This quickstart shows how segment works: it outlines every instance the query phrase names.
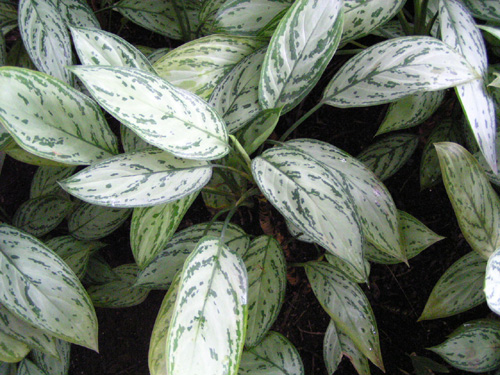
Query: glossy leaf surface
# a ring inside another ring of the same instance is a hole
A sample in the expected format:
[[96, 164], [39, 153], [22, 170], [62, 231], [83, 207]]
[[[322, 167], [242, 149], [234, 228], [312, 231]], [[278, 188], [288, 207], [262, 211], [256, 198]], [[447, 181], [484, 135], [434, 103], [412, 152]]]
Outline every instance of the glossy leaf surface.
[[13, 363], [21, 361], [25, 356], [29, 353], [30, 349], [27, 345], [22, 342], [15, 339], [7, 335], [0, 331], [0, 361], [9, 363]]
[[493, 0], [464, 0], [463, 2], [472, 13], [476, 17], [487, 21], [498, 22], [500, 21], [500, 5], [497, 1]]
[[57, 183], [59, 181], [64, 179], [68, 177], [75, 171], [76, 167], [39, 167], [35, 173], [30, 188], [30, 198], [37, 198], [46, 195], [65, 194]]
[[57, 354], [59, 358], [55, 358], [37, 350], [32, 351], [30, 355], [36, 365], [43, 371], [48, 374], [53, 375], [67, 375], [69, 371], [70, 367], [70, 355], [71, 343], [58, 339], [56, 340], [57, 348]]
[[72, 26], [75, 27], [89, 27], [99, 29], [100, 25], [98, 20], [92, 9], [86, 1], [82, 0], [59, 0], [58, 5], [59, 11], [65, 22], [68, 27]]
[[500, 315], [500, 250], [497, 249], [490, 257], [487, 262], [485, 279], [484, 286], [484, 292], [486, 297], [486, 301], [490, 309], [498, 315]]

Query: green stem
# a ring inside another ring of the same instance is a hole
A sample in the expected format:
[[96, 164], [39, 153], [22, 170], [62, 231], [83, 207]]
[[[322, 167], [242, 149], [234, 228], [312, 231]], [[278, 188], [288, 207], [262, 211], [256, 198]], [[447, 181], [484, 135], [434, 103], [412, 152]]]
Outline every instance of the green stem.
[[412, 34], [411, 27], [405, 16], [403, 11], [399, 11], [397, 15], [399, 21], [402, 27], [405, 34], [406, 35], [410, 35]]
[[366, 49], [369, 47], [367, 46], [362, 44], [354, 40], [353, 41], [349, 41], [349, 43], [353, 45], [362, 49]]
[[289, 263], [287, 266], [291, 268], [294, 267], [305, 267], [306, 265], [306, 263]]
[[296, 130], [297, 128], [323, 105], [323, 102], [320, 102], [305, 114], [296, 122], [283, 134], [279, 140], [280, 142], [284, 142], [292, 132]]
[[213, 166], [214, 168], [218, 168], [228, 170], [232, 172], [240, 175], [249, 181], [253, 183], [254, 181], [252, 177], [248, 174], [233, 167], [218, 164], [214, 164]]
[[96, 14], [104, 12], [109, 10], [113, 10], [115, 8], [115, 4], [113, 5], [99, 9], [95, 11], [94, 10], [94, 14]]
[[345, 50], [339, 50], [335, 52], [335, 55], [354, 55], [359, 53], [365, 50], [363, 49], [347, 49]]
[[229, 209], [225, 209], [218, 212], [213, 216], [207, 225], [205, 229], [202, 234], [202, 237], [206, 236], [206, 235], [212, 226], [219, 217], [223, 214], [229, 211]]
[[245, 162], [248, 169], [249, 170], [251, 171], [251, 160], [248, 154], [244, 148], [240, 143], [237, 138], [233, 135], [229, 135], [230, 138], [234, 144], [236, 148], [236, 149], [239, 153], [239, 154]]
[[228, 193], [230, 192], [223, 191], [213, 188], [205, 186], [202, 191], [211, 194], [213, 194], [217, 195], [230, 197], [234, 198], [238, 196], [237, 195], [233, 193]]

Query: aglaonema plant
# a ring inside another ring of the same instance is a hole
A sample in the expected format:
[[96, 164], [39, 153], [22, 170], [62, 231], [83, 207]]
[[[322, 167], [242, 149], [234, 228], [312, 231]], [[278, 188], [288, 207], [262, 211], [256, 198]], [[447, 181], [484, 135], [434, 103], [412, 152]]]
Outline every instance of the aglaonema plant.
[[[464, 233], [476, 251], [455, 266], [454, 275], [472, 277], [475, 296], [459, 306], [449, 302], [440, 290], [457, 286], [448, 280], [432, 297], [454, 314], [487, 299], [490, 306], [498, 306], [496, 196], [483, 173], [496, 174], [495, 100], [486, 87], [488, 66], [483, 38], [471, 15], [484, 14], [483, 1], [414, 1], [413, 19], [408, 19], [403, 0], [362, 2], [351, 0], [242, 1], [234, 0], [178, 1], [170, 0], [146, 2], [122, 0], [109, 6], [130, 20], [150, 30], [185, 43], [174, 49], [153, 51], [148, 57], [122, 38], [102, 29], [88, 4], [78, 0], [20, 0], [18, 9], [2, 2], [5, 31], [17, 20], [22, 42], [3, 49], [0, 73], [0, 145], [3, 152], [18, 160], [41, 166], [33, 181], [29, 200], [21, 205], [9, 224], [0, 226], [2, 263], [0, 305], [5, 316], [0, 325], [0, 357], [7, 372], [18, 362], [17, 373], [67, 373], [69, 342], [97, 349], [94, 307], [127, 307], [143, 302], [151, 289], [167, 289], [151, 338], [149, 362], [150, 374], [305, 374], [297, 349], [286, 337], [271, 330], [284, 302], [287, 270], [283, 241], [267, 231], [253, 238], [231, 221], [239, 208], [271, 205], [281, 213], [293, 237], [323, 248], [321, 258], [292, 266], [304, 268], [312, 290], [331, 320], [324, 341], [325, 364], [330, 374], [335, 372], [343, 355], [349, 358], [360, 375], [370, 373], [369, 361], [384, 370], [375, 315], [360, 284], [369, 280], [370, 262], [389, 264], [406, 262], [442, 238], [396, 205], [382, 181], [399, 171], [418, 145], [416, 135], [396, 132], [376, 141], [356, 158], [333, 145], [315, 139], [288, 139], [321, 105], [348, 108], [392, 103], [378, 134], [414, 127], [431, 116], [442, 104], [445, 89], [454, 88], [470, 131], [468, 139], [484, 166], [456, 146], [441, 142], [436, 148], [448, 193], [471, 195], [483, 200], [451, 198]], [[499, 335], [496, 321], [472, 322], [452, 336], [460, 346], [433, 348], [454, 366], [468, 370], [497, 368], [499, 364], [497, 351], [481, 350], [472, 367], [453, 359], [463, 357], [463, 336], [495, 343]], [[355, 54], [331, 78], [319, 102], [282, 134], [268, 142], [282, 116], [293, 111], [316, 85], [336, 54]], [[131, 213], [130, 244], [135, 263], [112, 268], [99, 256], [100, 240], [126, 221]], [[213, 220], [177, 231], [184, 216], [199, 194], [213, 214]], [[437, 157], [428, 146], [422, 169], [423, 188], [439, 181]], [[355, 41], [373, 32], [390, 38], [367, 47]], [[68, 235], [51, 238], [47, 235], [67, 217]], [[445, 140], [455, 134], [445, 122], [431, 140]], [[120, 140], [110, 128], [103, 110], [119, 122]], [[425, 310], [422, 319], [436, 313], [435, 306]], [[481, 207], [480, 224], [470, 222]], [[480, 286], [486, 272], [486, 296]]]

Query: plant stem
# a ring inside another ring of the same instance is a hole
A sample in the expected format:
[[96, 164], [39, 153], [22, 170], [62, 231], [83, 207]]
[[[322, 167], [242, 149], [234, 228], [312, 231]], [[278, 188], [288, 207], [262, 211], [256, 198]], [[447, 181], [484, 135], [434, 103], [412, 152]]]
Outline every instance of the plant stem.
[[410, 35], [412, 34], [410, 25], [405, 16], [403, 11], [401, 10], [397, 15], [399, 21], [402, 27], [405, 34], [406, 35]]
[[287, 266], [291, 268], [294, 267], [294, 268], [299, 267], [305, 267], [306, 265], [306, 263], [289, 263]]
[[230, 138], [234, 144], [236, 148], [236, 151], [238, 151], [238, 156], [244, 161], [244, 165], [243, 165], [245, 168], [247, 173], [251, 174], [251, 163], [252, 163], [251, 159], [246, 151], [235, 136], [230, 134]]
[[205, 186], [203, 189], [203, 191], [207, 193], [212, 194], [230, 197], [234, 198], [238, 196], [237, 195], [233, 193], [228, 192]]
[[363, 49], [347, 49], [345, 50], [339, 50], [335, 52], [336, 57], [337, 56], [340, 55], [352, 55], [357, 54], [365, 50]]
[[360, 43], [354, 40], [353, 41], [349, 41], [349, 43], [353, 45], [362, 49], [366, 49], [368, 48], [367, 46]]
[[228, 170], [232, 172], [240, 175], [249, 181], [253, 183], [254, 182], [253, 178], [249, 174], [239, 170], [233, 167], [223, 165], [219, 164], [214, 164], [213, 167], [223, 169]]
[[94, 14], [96, 14], [110, 10], [113, 10], [115, 7], [115, 5], [113, 5], [99, 9], [95, 11], [94, 10]]
[[283, 134], [279, 140], [280, 142], [284, 142], [289, 135], [294, 131], [306, 120], [323, 105], [323, 102], [320, 102], [316, 105], [310, 110], [305, 114], [296, 122]]

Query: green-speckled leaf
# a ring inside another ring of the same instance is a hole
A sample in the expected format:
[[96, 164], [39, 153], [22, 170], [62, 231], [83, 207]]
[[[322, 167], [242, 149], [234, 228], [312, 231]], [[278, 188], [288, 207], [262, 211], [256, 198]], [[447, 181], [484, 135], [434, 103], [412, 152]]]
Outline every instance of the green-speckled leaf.
[[253, 175], [260, 189], [272, 205], [282, 213], [285, 218], [296, 226], [299, 230], [332, 253], [340, 257], [357, 269], [360, 273], [364, 273], [363, 258], [363, 239], [361, 226], [352, 196], [346, 188], [345, 176], [333, 170], [301, 150], [294, 148], [281, 147], [268, 150], [253, 160], [252, 165]]
[[4, 362], [13, 363], [21, 361], [30, 351], [30, 348], [24, 343], [15, 339], [11, 336], [7, 335], [0, 331], [0, 361]]
[[134, 286], [139, 270], [136, 264], [124, 264], [113, 269], [113, 271], [119, 278], [119, 280], [111, 281], [107, 283], [99, 285], [93, 285], [88, 288], [88, 292], [95, 307], [116, 308], [122, 308], [134, 306], [143, 302], [147, 297], [149, 293], [149, 290]]
[[150, 206], [174, 201], [200, 190], [209, 180], [211, 176], [211, 165], [205, 161], [181, 159], [161, 150], [145, 150], [126, 154], [122, 154], [91, 166], [61, 182], [61, 186], [71, 194], [89, 203], [124, 208]]
[[83, 65], [104, 65], [128, 67], [141, 69], [150, 73], [155, 74], [155, 72], [147, 58], [135, 47], [123, 39], [112, 33], [93, 28], [78, 28], [74, 27], [70, 29], [75, 46], [76, 51]]
[[346, 189], [352, 195], [364, 235], [367, 240], [374, 244], [387, 254], [405, 261], [406, 257], [403, 250], [399, 230], [396, 206], [388, 190], [372, 171], [368, 169], [365, 165], [342, 150], [325, 142], [308, 139], [297, 139], [286, 143], [286, 147], [297, 148], [311, 156], [328, 168], [343, 175], [346, 180]]
[[287, 269], [283, 251], [278, 241], [272, 237], [268, 236], [260, 236], [252, 241], [248, 250], [244, 255], [243, 259], [247, 268], [248, 280], [248, 317], [247, 330], [245, 342], [246, 347], [253, 347], [261, 341], [268, 331], [278, 316], [284, 301], [286, 285], [286, 275]]
[[371, 32], [390, 20], [398, 13], [403, 6], [405, 2], [404, 0], [344, 0], [344, 6], [345, 20], [342, 37], [342, 45], [351, 40], [357, 39], [367, 35]]
[[166, 375], [166, 360], [165, 356], [166, 352], [166, 345], [167, 335], [174, 309], [178, 293], [181, 273], [179, 272], [174, 278], [168, 291], [164, 298], [155, 321], [150, 341], [148, 357], [148, 364], [150, 375]]
[[403, 28], [401, 24], [398, 20], [392, 20], [378, 27], [369, 34], [377, 36], [387, 39], [391, 39], [405, 36], [406, 35]]
[[228, 153], [227, 134], [224, 122], [218, 113], [214, 111], [212, 107], [198, 97], [184, 90], [176, 88], [160, 77], [144, 71], [132, 68], [101, 66], [78, 66], [71, 69], [84, 83], [96, 100], [112, 115], [150, 144], [180, 157], [203, 160], [220, 158]]
[[0, 256], [2, 257], [1, 288], [1, 303], [17, 316], [29, 323], [55, 336], [76, 344], [97, 350], [97, 321], [94, 309], [88, 295], [76, 276], [66, 264], [45, 245], [29, 235], [5, 224], [0, 224], [1, 239], [0, 244]]
[[461, 258], [448, 268], [438, 281], [434, 287], [419, 320], [427, 320], [441, 318], [451, 316], [468, 310], [486, 301], [485, 296], [483, 292], [483, 288], [487, 261], [475, 252], [470, 252]]
[[173, 49], [166, 47], [163, 48], [159, 48], [150, 53], [151, 54], [146, 55], [150, 63], [153, 64]]
[[259, 96], [260, 103], [264, 109], [280, 108], [284, 107], [283, 111], [287, 112], [296, 106], [309, 93], [319, 80], [338, 47], [342, 31], [343, 21], [342, 0], [296, 0], [280, 22], [271, 40], [265, 57], [260, 79]]
[[0, 331], [4, 334], [24, 343], [33, 349], [39, 350], [53, 356], [57, 356], [56, 339], [52, 336], [39, 329], [19, 318], [2, 305], [0, 305]]
[[[413, 216], [403, 211], [399, 210], [398, 215], [401, 234], [405, 253], [408, 260], [411, 259], [419, 254], [424, 250], [435, 243], [445, 238], [438, 235], [427, 227]], [[369, 244], [365, 249], [366, 258], [374, 262], [384, 264], [396, 264], [402, 261], [378, 250], [375, 246]]]
[[100, 29], [100, 25], [98, 20], [93, 11], [89, 5], [86, 0], [58, 0], [58, 7], [61, 15], [64, 21], [68, 27], [90, 27]]
[[85, 274], [91, 254], [101, 248], [105, 247], [107, 244], [95, 241], [84, 241], [78, 240], [69, 235], [65, 236], [55, 237], [46, 242], [46, 245], [62, 258], [79, 278], [82, 279]]
[[195, 192], [175, 201], [150, 207], [139, 207], [134, 209], [132, 217], [130, 232], [130, 243], [135, 260], [137, 264], [141, 269], [148, 265], [157, 256], [160, 251], [164, 249], [174, 234], [185, 214], [199, 193]]
[[444, 343], [428, 349], [438, 354], [447, 362], [458, 369], [475, 373], [485, 373], [500, 367], [500, 352], [498, 349], [500, 345], [500, 322], [489, 319], [483, 319], [466, 323], [455, 331], [451, 335]]
[[258, 115], [243, 126], [236, 134], [236, 136], [245, 150], [249, 155], [256, 151], [269, 137], [274, 130], [279, 120], [282, 108], [277, 109], [270, 109], [261, 111]]
[[399, 169], [403, 167], [413, 154], [417, 147], [418, 143], [418, 136], [411, 134], [398, 133], [396, 134], [390, 134], [376, 141], [371, 145], [364, 149], [356, 158], [365, 164], [382, 181], [394, 175]]
[[[369, 262], [366, 258], [363, 260], [364, 266], [364, 273], [361, 273], [349, 264], [340, 258], [334, 255], [327, 253], [324, 258], [333, 266], [339, 271], [343, 273], [349, 277], [353, 281], [357, 283], [367, 283], [369, 275], [371, 270], [371, 266]], [[368, 245], [372, 245], [367, 243], [366, 243]]]
[[421, 92], [408, 96], [390, 104], [385, 117], [378, 130], [376, 135], [380, 135], [388, 132], [405, 129], [419, 125], [430, 117], [438, 108], [441, 104], [444, 97], [445, 91], [441, 90], [439, 91], [427, 91]]
[[378, 367], [383, 370], [384, 368], [380, 350], [379, 335], [374, 315], [368, 300], [361, 288], [342, 273], [338, 271], [330, 264], [323, 262], [308, 262], [305, 266], [307, 276], [313, 290], [320, 303], [335, 323], [337, 327], [349, 337], [364, 355]]
[[277, 15], [289, 8], [293, 1], [289, 0], [230, 0], [224, 2], [217, 12], [214, 22], [213, 28], [218, 32], [234, 35], [258, 35], [260, 31], [266, 27]]
[[120, 277], [112, 268], [106, 261], [103, 256], [98, 253], [94, 253], [90, 258], [88, 263], [87, 270], [85, 277], [85, 281], [89, 284], [105, 284], [114, 281], [120, 280]]
[[70, 354], [71, 344], [68, 342], [59, 339], [58, 338], [56, 342], [57, 348], [57, 354], [59, 358], [55, 358], [37, 350], [33, 350], [30, 354], [30, 357], [38, 367], [46, 373], [52, 375], [68, 375], [69, 370], [70, 366]]
[[[185, 261], [200, 240], [204, 235], [215, 236], [220, 236], [224, 224], [221, 222], [214, 222], [206, 232], [207, 223], [198, 224], [190, 227], [179, 232], [174, 235], [169, 243], [145, 269], [140, 272], [138, 276], [136, 285], [142, 287], [154, 289], [167, 289], [172, 281], [176, 273], [182, 270]], [[226, 229], [224, 240], [226, 245], [234, 252], [242, 258], [247, 250], [250, 242], [249, 238], [241, 228], [233, 224], [229, 224]]]
[[224, 78], [217, 86], [212, 93], [208, 102], [223, 116], [229, 133], [234, 133], [240, 129], [261, 111], [258, 96], [259, 77], [266, 50], [266, 48], [262, 48], [244, 59], [235, 66]]
[[331, 320], [324, 337], [323, 346], [323, 357], [329, 374], [333, 374], [337, 369], [343, 356], [345, 356], [349, 359], [359, 375], [370, 375], [370, 370], [368, 361], [365, 355], [362, 354], [350, 338], [343, 332], [337, 329], [333, 320]]
[[422, 158], [420, 164], [420, 186], [422, 190], [433, 186], [441, 182], [441, 170], [439, 164], [439, 160], [435, 149], [434, 144], [440, 142], [449, 142], [462, 143], [462, 135], [459, 128], [449, 119], [445, 119], [438, 124], [432, 131], [427, 140], [427, 142], [422, 153]]
[[22, 68], [4, 67], [0, 69], [0, 120], [19, 145], [28, 151], [38, 156], [67, 164], [89, 164], [117, 153], [117, 140], [109, 128], [103, 115], [96, 103], [83, 94], [58, 80], [45, 74]]
[[46, 373], [31, 361], [29, 359], [25, 358], [25, 359], [21, 361], [18, 367], [18, 370], [16, 375], [47, 375]]
[[39, 167], [35, 173], [30, 188], [30, 197], [31, 199], [40, 197], [46, 195], [64, 195], [66, 194], [57, 183], [59, 181], [69, 177], [75, 171], [76, 167]]
[[14, 143], [14, 145], [10, 144], [5, 151], [7, 155], [18, 161], [29, 164], [37, 166], [58, 167], [67, 167], [68, 165], [51, 160], [43, 158], [28, 152], [23, 149], [19, 147]]
[[500, 315], [500, 253], [500, 249], [497, 249], [489, 258], [487, 262], [486, 272], [485, 279], [484, 288], [484, 292], [486, 297], [486, 301], [490, 309], [498, 315]]
[[130, 209], [117, 208], [100, 206], [93, 204], [82, 202], [71, 214], [68, 219], [68, 229], [71, 235], [76, 238], [82, 240], [96, 240], [107, 236], [120, 227], [127, 219], [131, 213]]
[[448, 196], [451, 202], [461, 230], [465, 238], [472, 248], [486, 259], [500, 246], [500, 233], [498, 229], [500, 225], [500, 199], [491, 186], [489, 181], [484, 172], [474, 157], [460, 145], [448, 142], [435, 143], [439, 159], [444, 182]]
[[141, 138], [129, 128], [121, 124], [120, 129], [120, 135], [121, 141], [123, 148], [126, 153], [134, 151], [138, 151], [148, 149], [153, 147], [148, 143]]
[[59, 79], [68, 84], [72, 84], [72, 77], [67, 67], [73, 64], [70, 36], [64, 20], [58, 8], [58, 1], [50, 0], [21, 0], [19, 3], [19, 29], [26, 49], [37, 68], [41, 71]]
[[56, 195], [49, 195], [31, 199], [23, 203], [15, 212], [12, 222], [14, 226], [37, 237], [41, 237], [53, 230], [59, 225], [70, 212], [73, 206], [71, 201]]
[[188, 90], [205, 99], [209, 98], [213, 90], [228, 73], [244, 58], [266, 44], [262, 40], [252, 37], [221, 35], [211, 35], [187, 43], [173, 50], [158, 60], [154, 66], [159, 75], [175, 86]]
[[304, 367], [300, 356], [297, 350], [289, 340], [279, 333], [275, 332], [270, 332], [258, 345], [252, 348], [245, 350], [242, 355], [238, 375], [304, 375]]
[[473, 16], [483, 20], [490, 21], [494, 23], [500, 23], [500, 4], [495, 0], [463, 0], [464, 3], [471, 12], [472, 12]]
[[[487, 74], [487, 55], [485, 43], [482, 35], [468, 9], [458, 0], [441, 0], [439, 13], [441, 37], [443, 41], [462, 54], [479, 75], [485, 79]], [[485, 81], [477, 80], [456, 87], [456, 91], [478, 145], [493, 171], [497, 171], [495, 142], [496, 130], [495, 105], [492, 97], [487, 91]]]
[[353, 57], [337, 72], [326, 88], [322, 101], [327, 104], [337, 107], [351, 107], [368, 106], [387, 103], [421, 91], [431, 91], [440, 90], [458, 85], [481, 77], [470, 65], [464, 57], [440, 40], [431, 37], [417, 36], [411, 36], [393, 39], [376, 44]]
[[206, 373], [211, 374], [236, 374], [245, 339], [247, 307], [248, 281], [245, 266], [241, 258], [216, 237], [203, 237], [186, 261], [181, 277], [179, 290], [168, 333], [166, 353], [168, 375], [178, 375]]

